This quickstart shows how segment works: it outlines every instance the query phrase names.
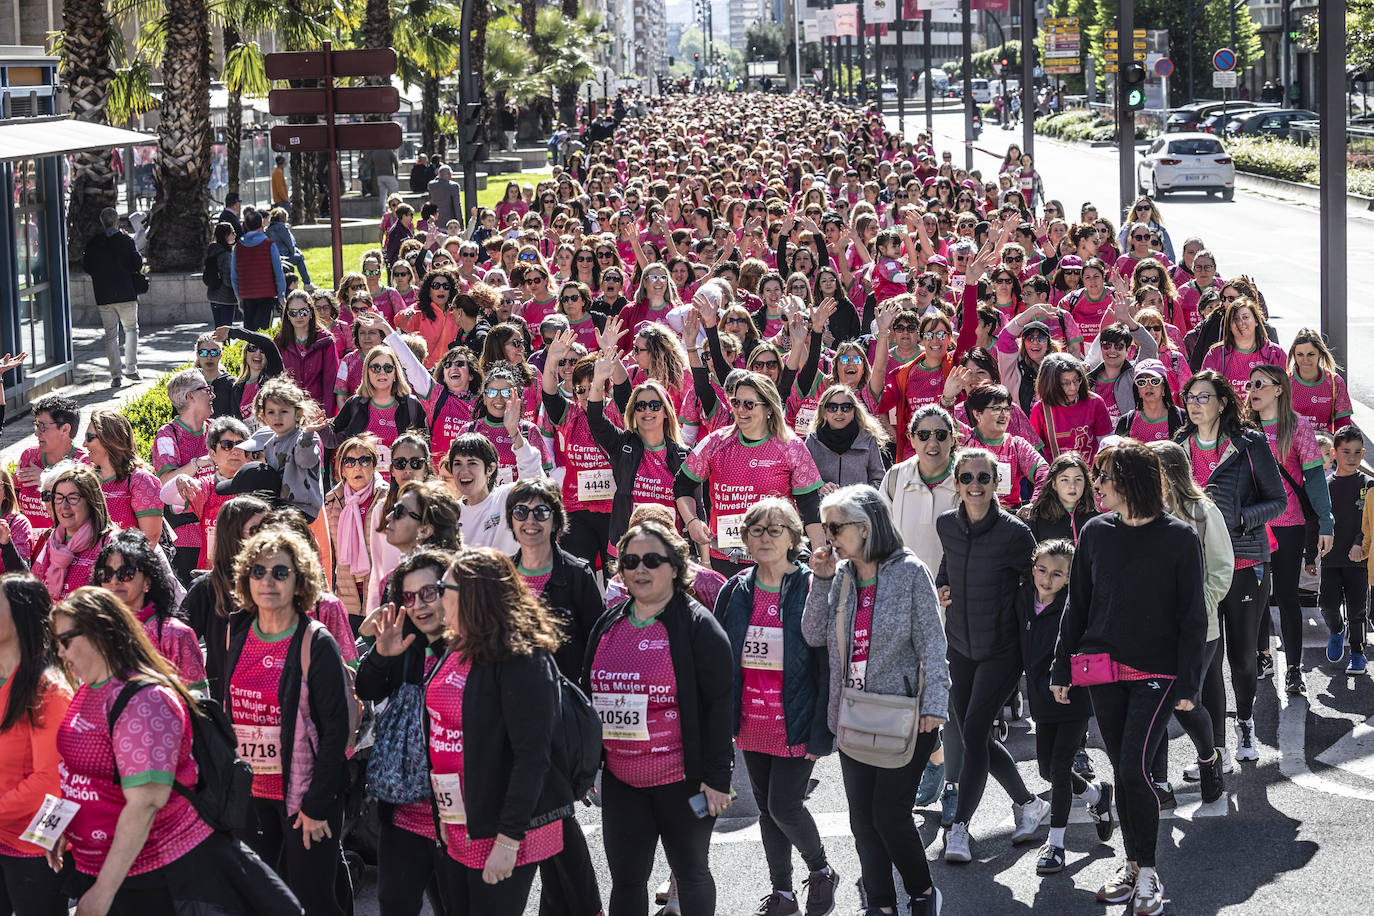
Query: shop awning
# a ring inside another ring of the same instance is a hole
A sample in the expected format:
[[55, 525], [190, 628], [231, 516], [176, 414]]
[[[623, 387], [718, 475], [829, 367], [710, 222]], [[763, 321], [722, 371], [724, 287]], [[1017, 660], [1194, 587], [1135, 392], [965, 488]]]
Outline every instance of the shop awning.
[[5, 162], [98, 149], [104, 149], [157, 143], [157, 135], [61, 117], [57, 118], [23, 118], [0, 121], [0, 162]]

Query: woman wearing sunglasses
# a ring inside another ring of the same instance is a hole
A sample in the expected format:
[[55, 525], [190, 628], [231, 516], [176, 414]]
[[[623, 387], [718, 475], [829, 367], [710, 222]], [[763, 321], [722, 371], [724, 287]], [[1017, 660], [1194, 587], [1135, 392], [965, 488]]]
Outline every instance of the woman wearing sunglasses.
[[355, 632], [370, 608], [367, 603], [373, 574], [385, 579], [385, 567], [394, 566], [397, 558], [392, 558], [388, 565], [380, 555], [386, 543], [380, 534], [390, 485], [378, 471], [378, 439], [366, 432], [342, 442], [334, 456], [334, 479], [340, 481], [325, 495], [324, 506], [334, 567], [328, 580], [335, 582], [335, 589], [349, 615]]
[[[524, 389], [524, 368], [502, 361], [486, 365], [479, 401], [475, 405], [473, 419], [461, 428], [462, 432], [478, 434], [490, 439], [498, 455], [498, 484], [514, 482], [522, 473], [517, 453], [519, 449], [513, 430], [519, 429], [519, 438], [537, 449], [545, 474], [553, 470], [553, 461], [547, 445], [537, 426], [524, 416], [530, 412], [524, 409], [531, 399]], [[494, 337], [504, 326], [498, 326], [488, 338], [488, 350]], [[534, 396], [538, 398], [540, 390], [536, 387]]]
[[281, 374], [284, 366], [280, 352], [271, 336], [235, 327], [223, 326], [214, 330], [215, 341], [221, 348], [232, 339], [245, 341], [239, 374], [226, 389], [223, 383], [214, 383], [213, 392], [216, 415], [236, 416], [255, 430], [258, 424], [254, 416], [253, 406], [258, 389], [268, 380]]
[[532, 246], [524, 246], [520, 253], [520, 265], [523, 269], [512, 274], [512, 280], [524, 290], [525, 300], [521, 314], [529, 327], [536, 327], [544, 318], [558, 310], [557, 292], [558, 286], [551, 270]]
[[1033, 500], [1041, 493], [1049, 469], [1044, 459], [1031, 443], [1022, 437], [1010, 432], [1012, 408], [1009, 392], [1004, 386], [988, 383], [971, 390], [963, 407], [970, 426], [961, 446], [987, 449], [1000, 465], [996, 493], [1000, 505], [1013, 511], [1025, 501]]
[[371, 249], [364, 252], [361, 262], [361, 274], [365, 281], [367, 294], [371, 296], [375, 307], [390, 320], [394, 321], [396, 314], [404, 308], [404, 304], [396, 290], [382, 283], [382, 273], [384, 264], [389, 263], [381, 249]]
[[285, 317], [274, 339], [282, 358], [285, 372], [331, 416], [335, 405], [335, 398], [331, 396], [338, 371], [339, 362], [334, 337], [329, 331], [320, 328], [308, 293], [303, 290], [295, 290], [288, 294], [285, 303]]
[[[1135, 360], [1154, 360], [1158, 359], [1158, 346], [1153, 336], [1134, 319], [1124, 300], [1116, 299], [1113, 308], [1117, 321], [1102, 328], [1097, 338], [1089, 348], [1087, 363], [1089, 367], [1088, 381], [1093, 392], [1103, 399], [1113, 424], [1124, 414], [1134, 407]], [[1136, 359], [1127, 358], [1134, 348]]]
[[606, 316], [591, 310], [592, 298], [591, 290], [582, 282], [574, 280], [564, 284], [559, 291], [557, 311], [567, 317], [571, 329], [576, 335], [576, 340], [590, 351], [599, 348], [598, 336], [606, 324]]
[[316, 428], [326, 449], [332, 449], [365, 432], [373, 434], [379, 442], [376, 469], [389, 481], [390, 463], [390, 447], [399, 435], [408, 431], [426, 432], [426, 414], [423, 404], [415, 397], [405, 376], [399, 371], [400, 363], [393, 347], [383, 344], [373, 348], [364, 355], [362, 362], [364, 371], [356, 392], [330, 421], [321, 421]]
[[729, 640], [712, 614], [689, 596], [688, 544], [676, 532], [652, 521], [628, 529], [618, 544], [621, 575], [631, 598], [606, 612], [591, 635], [584, 671], [596, 705], [602, 711], [605, 758], [602, 779], [603, 838], [612, 882], [609, 912], [647, 913], [648, 883], [659, 838], [676, 881], [682, 913], [715, 913], [716, 887], [709, 865], [710, 839], [716, 816], [730, 804], [732, 658]]
[[1202, 551], [1191, 526], [1164, 511], [1164, 482], [1158, 457], [1145, 445], [1128, 440], [1101, 453], [1093, 478], [1104, 513], [1084, 526], [1070, 573], [1068, 601], [1063, 614], [1050, 679], [1052, 693], [1059, 704], [1070, 703], [1071, 668], [1080, 670], [1085, 659], [1110, 662], [1111, 672], [1087, 688], [1111, 765], [1126, 860], [1097, 891], [1097, 901], [1112, 904], [1131, 902], [1135, 914], [1161, 914], [1164, 909], [1164, 888], [1155, 869], [1160, 800], [1145, 768], [1160, 741], [1166, 740], [1169, 709], [1188, 711], [1197, 703], [1203, 682], [1207, 622]]
[[206, 384], [211, 385], [214, 416], [238, 416], [232, 405], [232, 389], [234, 378], [222, 369], [223, 346], [215, 337], [215, 331], [207, 331], [197, 338], [195, 354], [191, 367], [200, 371]]
[[201, 531], [201, 545], [194, 569], [198, 571], [210, 570], [216, 553], [216, 519], [219, 509], [229, 497], [218, 492], [216, 487], [231, 480], [247, 460], [247, 453], [236, 446], [250, 437], [246, 425], [231, 417], [221, 417], [210, 421], [206, 427], [206, 443], [209, 457], [214, 467], [214, 474], [178, 474], [161, 487], [161, 499], [173, 514], [189, 514], [198, 520]]
[[354, 701], [346, 683], [340, 648], [326, 626], [308, 617], [325, 586], [316, 548], [300, 534], [279, 526], [262, 530], [242, 545], [234, 567], [237, 602], [242, 612], [231, 617], [229, 647], [225, 660], [226, 712], [234, 724], [241, 756], [253, 767], [252, 805], [258, 828], [241, 837], [266, 863], [279, 863], [280, 874], [309, 914], [340, 914], [334, 892], [343, 817], [349, 715], [347, 704]]
[[427, 347], [426, 369], [431, 369], [438, 363], [456, 332], [450, 308], [455, 301], [458, 287], [457, 276], [450, 270], [432, 270], [425, 277], [419, 288], [414, 305], [400, 311], [394, 320], [395, 326], [404, 332], [418, 334], [425, 340]]
[[804, 441], [824, 483], [821, 491], [824, 496], [841, 487], [862, 482], [875, 487], [881, 482], [886, 470], [884, 451], [889, 441], [886, 431], [850, 390], [842, 385], [832, 385], [821, 394], [817, 403], [817, 422]]
[[373, 538], [374, 562], [368, 595], [364, 607], [373, 609], [359, 627], [358, 634], [364, 637], [374, 637], [376, 632], [375, 613], [389, 599], [385, 591], [392, 572], [402, 559], [423, 548], [433, 548], [448, 551], [457, 549], [462, 539], [459, 529], [462, 506], [455, 494], [438, 479], [432, 478], [401, 484], [393, 480], [388, 490], [388, 499], [375, 532], [382, 535], [382, 539]]
[[[826, 649], [829, 658], [828, 729], [835, 733], [844, 690], [917, 698], [919, 731], [911, 761], [899, 768], [879, 768], [839, 753], [850, 819], [870, 910], [895, 912], [899, 904], [892, 871], [900, 872], [912, 914], [939, 914], [942, 894], [933, 886], [923, 842], [911, 814], [921, 777], [950, 705], [949, 668], [945, 663], [946, 641], [940, 629], [939, 603], [929, 569], [905, 546], [881, 497], [872, 487], [860, 485], [840, 489], [825, 498], [821, 507], [829, 542], [811, 556], [813, 580], [801, 622], [802, 634], [809, 645]], [[837, 642], [839, 630], [847, 630], [844, 647]]]
[[959, 506], [941, 515], [935, 524], [945, 553], [936, 580], [945, 614], [945, 631], [948, 641], [951, 719], [960, 726], [963, 750], [957, 808], [945, 842], [945, 862], [966, 863], [972, 860], [969, 824], [979, 806], [990, 772], [1011, 798], [1014, 827], [1011, 837], [1013, 845], [1029, 840], [1050, 812], [1049, 804], [1033, 795], [1026, 787], [1009, 752], [993, 735], [994, 722], [1018, 685], [1023, 670], [1014, 597], [1031, 571], [1034, 537], [1023, 521], [1000, 507], [996, 494], [1001, 472], [997, 458], [984, 448], [961, 449], [954, 467]]
[[1134, 408], [1122, 414], [1116, 423], [1114, 433], [1147, 443], [1172, 439], [1185, 421], [1185, 413], [1175, 405], [1173, 387], [1168, 369], [1158, 359], [1142, 359], [1134, 365], [1133, 393]]
[[114, 536], [97, 557], [92, 582], [117, 597], [139, 620], [153, 645], [178, 673], [183, 683], [192, 691], [204, 691], [208, 689], [204, 658], [195, 632], [177, 613], [178, 601], [175, 588], [162, 559], [143, 534], [135, 530], [123, 530]]
[[315, 315], [317, 327], [327, 331], [334, 340], [336, 355], [341, 359], [352, 347], [350, 323], [341, 318], [338, 304], [332, 291], [322, 288], [318, 288], [310, 293], [310, 303]]
[[630, 349], [639, 330], [644, 327], [655, 323], [666, 324], [667, 314], [680, 304], [676, 289], [673, 285], [666, 265], [660, 262], [653, 262], [644, 267], [639, 287], [633, 302], [619, 314], [622, 329], [616, 346], [621, 349]]
[[1154, 201], [1143, 195], [1136, 199], [1128, 210], [1123, 213], [1123, 227], [1117, 241], [1124, 249], [1127, 244], [1127, 237], [1131, 223], [1142, 224], [1148, 232], [1159, 237], [1163, 246], [1160, 250], [1171, 264], [1175, 259], [1175, 251], [1168, 231], [1164, 225], [1162, 216]]

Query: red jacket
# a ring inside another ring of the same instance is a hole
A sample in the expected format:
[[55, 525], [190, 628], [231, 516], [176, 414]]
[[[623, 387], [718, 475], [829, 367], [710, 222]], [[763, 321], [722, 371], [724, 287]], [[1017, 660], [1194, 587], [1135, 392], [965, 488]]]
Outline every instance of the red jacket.
[[297, 384], [321, 405], [327, 416], [332, 416], [337, 412], [334, 390], [338, 366], [338, 358], [334, 340], [330, 333], [318, 331], [312, 343], [303, 347], [293, 340], [285, 345], [279, 345], [285, 372], [291, 376]]
[[278, 294], [272, 260], [274, 245], [269, 239], [255, 245], [236, 244], [233, 249], [234, 269], [238, 284], [237, 291], [240, 299], [277, 298]]

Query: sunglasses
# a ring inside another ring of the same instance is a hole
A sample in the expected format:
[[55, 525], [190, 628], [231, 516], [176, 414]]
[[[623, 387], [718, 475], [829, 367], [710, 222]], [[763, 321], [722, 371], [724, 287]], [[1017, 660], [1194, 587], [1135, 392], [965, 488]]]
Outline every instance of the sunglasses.
[[513, 396], [515, 389], [511, 387], [504, 387], [502, 388], [485, 388], [485, 395], [489, 398], [499, 398], [508, 399]]
[[755, 371], [766, 371], [780, 368], [781, 363], [778, 359], [765, 360], [761, 359], [754, 362]]
[[966, 471], [959, 474], [957, 479], [960, 484], [968, 485], [975, 481], [981, 485], [986, 485], [992, 482], [993, 476], [990, 472], [985, 471], [976, 473]]
[[340, 459], [340, 465], [346, 468], [361, 467], [366, 468], [374, 466], [376, 460], [370, 455], [363, 455], [359, 456], [350, 456]]
[[738, 410], [750, 411], [762, 405], [761, 401], [752, 399], [730, 398], [730, 404], [733, 409]]
[[664, 409], [664, 402], [660, 399], [655, 398], [651, 400], [636, 402], [633, 409], [635, 413], [650, 411], [656, 412]]
[[216, 444], [215, 449], [221, 451], [230, 451], [241, 444], [243, 440], [232, 440], [220, 439]]
[[943, 429], [931, 430], [926, 429], [914, 431], [918, 441], [924, 442], [929, 441], [933, 434], [937, 442], [944, 442], [948, 440], [951, 434], [949, 430]]
[[199, 349], [197, 352], [197, 356], [203, 358], [210, 358], [219, 357], [221, 354], [221, 349]]
[[860, 522], [850, 521], [836, 523], [832, 522], [823, 523], [822, 527], [827, 533], [832, 540], [837, 537], [840, 531], [849, 526], [858, 524]]
[[518, 256], [519, 261], [533, 262], [538, 260], [538, 256], [535, 254], [522, 254]]
[[1282, 387], [1277, 383], [1264, 378], [1250, 381], [1249, 386], [1249, 391], [1259, 391], [1268, 388], [1277, 388]]
[[1150, 241], [1151, 237], [1149, 234], [1132, 234], [1131, 239], [1135, 241]]
[[578, 303], [582, 302], [582, 297], [578, 295], [561, 296], [558, 300], [560, 304]]
[[401, 591], [401, 599], [404, 607], [413, 607], [418, 602], [425, 604], [432, 604], [438, 599], [442, 591], [439, 583], [434, 583], [423, 586], [418, 591]]
[[297, 309], [287, 309], [287, 316], [290, 318], [301, 318], [308, 317], [311, 313], [311, 309], [307, 307], [303, 308]]
[[1156, 388], [1163, 385], [1164, 380], [1157, 376], [1137, 376], [1134, 383], [1137, 388]]
[[394, 519], [399, 519], [407, 515], [417, 522], [422, 520], [422, 515], [409, 511], [402, 503], [396, 502], [390, 511], [390, 516]]
[[1047, 343], [1050, 339], [1049, 335], [1040, 331], [1032, 331], [1022, 335], [1023, 340], [1034, 343]]
[[74, 628], [60, 633], [54, 633], [54, 637], [60, 645], [63, 650], [69, 649], [70, 641], [85, 634], [80, 628]]
[[368, 368], [372, 371], [384, 374], [393, 374], [396, 370], [396, 366], [393, 364], [370, 363]]
[[379, 276], [381, 272], [380, 268], [376, 269], [368, 270], [363, 270], [362, 272], [365, 277], [374, 277]]
[[935, 331], [927, 331], [922, 334], [922, 338], [925, 340], [945, 340], [951, 336], [950, 332], [946, 330], [937, 330]]
[[595, 259], [593, 256], [589, 255], [583, 256], [579, 255], [574, 258], [575, 263], [593, 263]]
[[245, 354], [252, 354], [261, 352], [260, 348], [255, 345], [251, 344], [245, 344]]
[[995, 285], [1004, 285], [1002, 284], [1010, 285], [1014, 283], [1014, 278], [1004, 276], [1000, 276], [993, 279]]
[[436, 282], [431, 284], [431, 290], [438, 290], [453, 291], [455, 287], [452, 283], [446, 281], [442, 282]]
[[621, 556], [619, 565], [623, 569], [632, 571], [636, 569], [642, 564], [649, 570], [657, 569], [662, 565], [671, 563], [670, 557], [656, 553], [649, 553], [643, 555], [628, 553]]
[[537, 275], [539, 276], [531, 277], [527, 276], [523, 281], [522, 285], [527, 286], [535, 285], [547, 279], [545, 275]]
[[532, 515], [537, 522], [544, 522], [552, 518], [553, 511], [550, 506], [543, 504], [532, 506], [521, 504], [515, 506], [510, 510], [512, 518], [517, 521], [526, 521]]
[[417, 456], [407, 458], [399, 458], [393, 457], [391, 464], [392, 469], [408, 469], [416, 471], [422, 470], [428, 462], [428, 459]]
[[94, 572], [94, 579], [99, 586], [117, 579], [120, 583], [128, 583], [138, 574], [139, 570], [131, 564], [125, 564], [117, 569], [107, 566], [98, 567]]
[[294, 571], [291, 567], [283, 564], [276, 565], [270, 568], [259, 564], [250, 568], [250, 577], [254, 580], [262, 580], [268, 575], [269, 571], [274, 579], [278, 581], [284, 581], [290, 577]]
[[1115, 478], [1110, 475], [1101, 469], [1095, 469], [1093, 473], [1093, 480], [1098, 483], [1107, 482], [1115, 483]]
[[893, 331], [900, 333], [913, 333], [919, 331], [919, 324], [908, 322], [899, 322], [892, 326]]
[[1103, 350], [1124, 350], [1127, 348], [1127, 344], [1116, 341], [1109, 341], [1103, 340], [1099, 343]]
[[939, 285], [938, 281], [932, 280], [927, 280], [917, 283], [918, 288], [934, 293], [939, 289]]
[[836, 401], [832, 401], [825, 405], [826, 411], [830, 413], [850, 413], [854, 411], [855, 407], [853, 402], [846, 401], [842, 402]]
[[614, 253], [607, 251], [599, 251], [596, 253], [596, 257], [602, 260], [610, 260], [614, 257]]

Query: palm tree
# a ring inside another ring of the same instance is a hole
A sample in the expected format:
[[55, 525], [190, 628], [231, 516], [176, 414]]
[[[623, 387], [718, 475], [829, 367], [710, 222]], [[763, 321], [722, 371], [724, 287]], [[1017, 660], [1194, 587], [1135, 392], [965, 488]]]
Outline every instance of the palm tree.
[[[61, 77], [68, 90], [74, 119], [96, 123], [107, 123], [108, 92], [114, 73], [110, 51], [111, 33], [117, 34], [105, 12], [103, 0], [63, 0], [63, 31], [59, 44]], [[86, 240], [100, 231], [99, 211], [117, 204], [116, 186], [110, 151], [80, 152], [73, 157], [68, 216], [69, 264], [81, 265]]]
[[456, 6], [434, 0], [407, 0], [394, 20], [392, 42], [398, 53], [398, 73], [407, 86], [419, 82], [422, 86], [422, 151], [432, 156], [437, 154], [440, 85], [442, 78], [452, 73], [458, 66], [461, 24]]

